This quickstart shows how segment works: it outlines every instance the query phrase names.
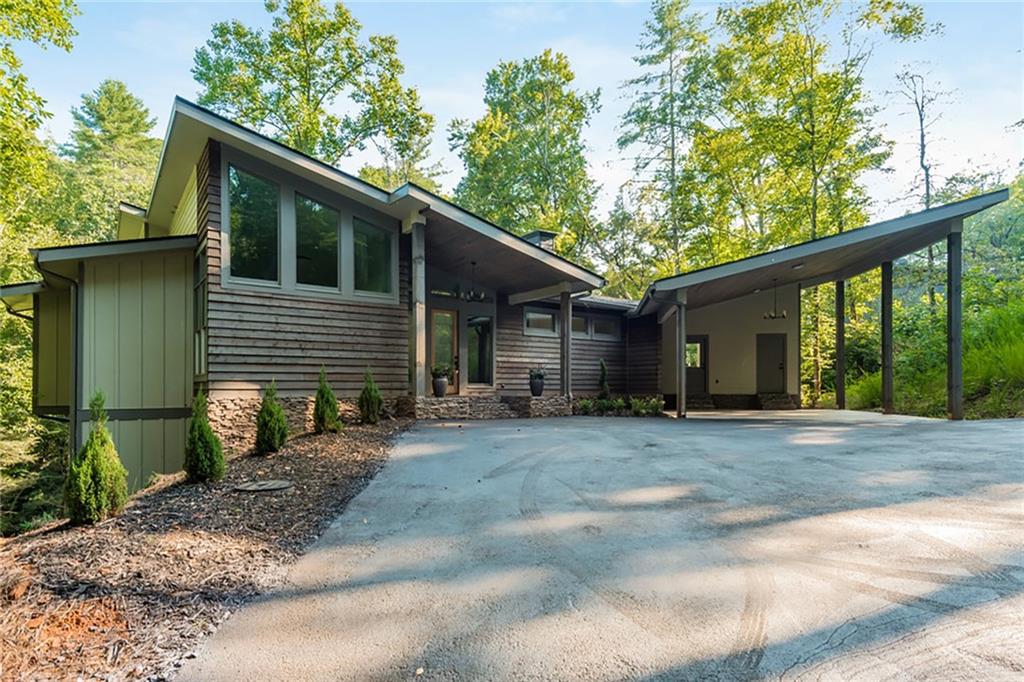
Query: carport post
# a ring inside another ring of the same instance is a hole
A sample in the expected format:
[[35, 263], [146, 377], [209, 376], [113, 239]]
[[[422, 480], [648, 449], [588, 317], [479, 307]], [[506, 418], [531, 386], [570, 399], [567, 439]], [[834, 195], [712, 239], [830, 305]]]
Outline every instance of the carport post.
[[412, 268], [410, 342], [410, 369], [412, 373], [410, 384], [411, 394], [416, 397], [426, 396], [427, 349], [426, 339], [427, 335], [425, 265], [425, 220], [418, 214], [413, 214], [403, 223], [403, 230], [411, 234]]
[[677, 324], [676, 337], [676, 349], [677, 371], [676, 385], [677, 389], [676, 405], [676, 413], [678, 418], [686, 418], [686, 292], [682, 290], [678, 292], [675, 315]]
[[946, 288], [947, 306], [947, 405], [948, 417], [953, 420], [960, 420], [964, 419], [963, 400], [962, 352], [962, 219], [955, 221], [947, 238], [947, 284]]
[[836, 355], [835, 368], [835, 398], [836, 408], [841, 410], [846, 409], [845, 374], [845, 281], [839, 279], [836, 283], [835, 302], [835, 322], [836, 336], [835, 351]]
[[890, 414], [894, 412], [893, 350], [892, 310], [893, 304], [892, 288], [893, 284], [893, 266], [892, 261], [881, 263], [881, 300], [882, 344], [882, 375], [881, 380], [883, 413]]
[[570, 400], [572, 399], [572, 299], [569, 290], [564, 290], [561, 294], [560, 304], [561, 318], [561, 384], [563, 396]]

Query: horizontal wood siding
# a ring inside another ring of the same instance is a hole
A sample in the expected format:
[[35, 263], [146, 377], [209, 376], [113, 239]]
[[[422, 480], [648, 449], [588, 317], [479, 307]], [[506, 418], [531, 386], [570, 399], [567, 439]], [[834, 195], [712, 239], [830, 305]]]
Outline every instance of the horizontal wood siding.
[[600, 389], [600, 360], [604, 359], [607, 367], [609, 387], [613, 394], [627, 394], [626, 369], [626, 346], [624, 337], [619, 340], [601, 340], [577, 338], [572, 338], [572, 387], [574, 395], [590, 395], [598, 393]]
[[211, 394], [255, 394], [274, 379], [282, 395], [310, 395], [315, 392], [321, 364], [325, 367], [328, 379], [338, 397], [356, 397], [362, 388], [364, 371], [369, 366], [379, 387], [387, 397], [408, 394], [409, 370], [408, 345], [410, 265], [410, 243], [407, 235], [399, 238], [399, 304], [345, 301], [281, 292], [221, 287], [221, 225], [219, 167], [219, 147], [211, 142], [199, 164], [201, 192], [198, 212], [207, 240], [209, 296], [208, 384]]
[[496, 365], [496, 387], [500, 393], [511, 395], [529, 395], [529, 369], [534, 368], [542, 368], [547, 371], [546, 394], [552, 394], [561, 390], [559, 385], [560, 361], [560, 342], [558, 337], [527, 336], [523, 332], [523, 308], [519, 306], [511, 306], [503, 301], [498, 304], [498, 318], [495, 347]]
[[641, 317], [627, 319], [629, 383], [629, 392], [635, 395], [652, 394], [660, 394], [660, 327], [654, 314]]

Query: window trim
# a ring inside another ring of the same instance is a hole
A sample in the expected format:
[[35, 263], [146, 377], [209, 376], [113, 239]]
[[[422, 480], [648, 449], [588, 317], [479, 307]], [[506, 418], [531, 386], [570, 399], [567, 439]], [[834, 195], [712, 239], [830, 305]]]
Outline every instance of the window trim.
[[[560, 316], [557, 311], [547, 308], [532, 306], [524, 306], [522, 318], [523, 333], [527, 336], [533, 336], [549, 338], [555, 338], [560, 336]], [[529, 314], [537, 314], [548, 315], [552, 317], [554, 322], [554, 327], [553, 331], [530, 328], [527, 323]]]

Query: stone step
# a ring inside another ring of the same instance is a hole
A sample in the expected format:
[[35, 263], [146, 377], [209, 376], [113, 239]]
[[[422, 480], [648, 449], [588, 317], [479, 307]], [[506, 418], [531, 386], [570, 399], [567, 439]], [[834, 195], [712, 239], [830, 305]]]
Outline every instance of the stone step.
[[800, 408], [791, 395], [787, 394], [758, 394], [758, 402], [761, 410], [794, 410]]
[[716, 407], [710, 395], [706, 394], [692, 394], [687, 396], [686, 406], [688, 410], [703, 411], [710, 410], [714, 410]]

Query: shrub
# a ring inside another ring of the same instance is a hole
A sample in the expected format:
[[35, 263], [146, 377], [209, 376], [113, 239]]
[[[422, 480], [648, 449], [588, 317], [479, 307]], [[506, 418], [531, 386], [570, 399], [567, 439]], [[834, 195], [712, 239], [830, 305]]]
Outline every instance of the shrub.
[[546, 377], [546, 370], [542, 368], [531, 368], [529, 371], [529, 380], [544, 380]]
[[113, 440], [107, 428], [103, 394], [98, 391], [90, 402], [92, 427], [87, 440], [71, 463], [65, 489], [65, 503], [71, 522], [77, 524], [98, 522], [121, 511], [127, 500], [127, 471], [119, 459]]
[[186, 477], [189, 482], [215, 481], [221, 479], [225, 472], [225, 464], [220, 440], [213, 431], [208, 419], [207, 402], [205, 394], [201, 389], [193, 400], [191, 422], [189, 428], [185, 453], [185, 465]]
[[610, 399], [610, 390], [607, 375], [607, 367], [603, 358], [599, 360], [599, 368], [600, 372], [599, 381], [599, 393], [598, 395], [599, 399]]
[[[452, 374], [452, 370], [450, 366], [446, 364], [440, 363], [441, 364], [436, 364], [431, 367], [431, 375], [433, 379], [446, 378], [451, 380]], [[372, 376], [370, 380], [372, 383]], [[367, 372], [369, 372], [368, 368]]]
[[379, 390], [374, 381], [370, 368], [367, 368], [364, 375], [364, 386], [358, 400], [358, 405], [362, 421], [371, 424], [375, 424], [379, 422], [382, 410], [383, 400]]
[[284, 443], [288, 434], [287, 424], [284, 412], [276, 397], [276, 382], [272, 381], [265, 391], [257, 417], [257, 426], [255, 450], [259, 454], [266, 454], [270, 452], [276, 452]]
[[338, 432], [341, 426], [339, 419], [338, 404], [335, 395], [327, 382], [325, 369], [322, 364], [320, 372], [313, 413], [313, 423], [315, 433], [320, 434], [327, 432]]
[[583, 415], [588, 415], [592, 413], [594, 409], [594, 400], [584, 398], [579, 400], [577, 404], [578, 406], [579, 413]]
[[662, 398], [658, 396], [653, 396], [649, 397], [632, 397], [629, 399], [630, 409], [633, 415], [638, 416], [656, 416], [661, 415], [664, 409], [664, 402]]

